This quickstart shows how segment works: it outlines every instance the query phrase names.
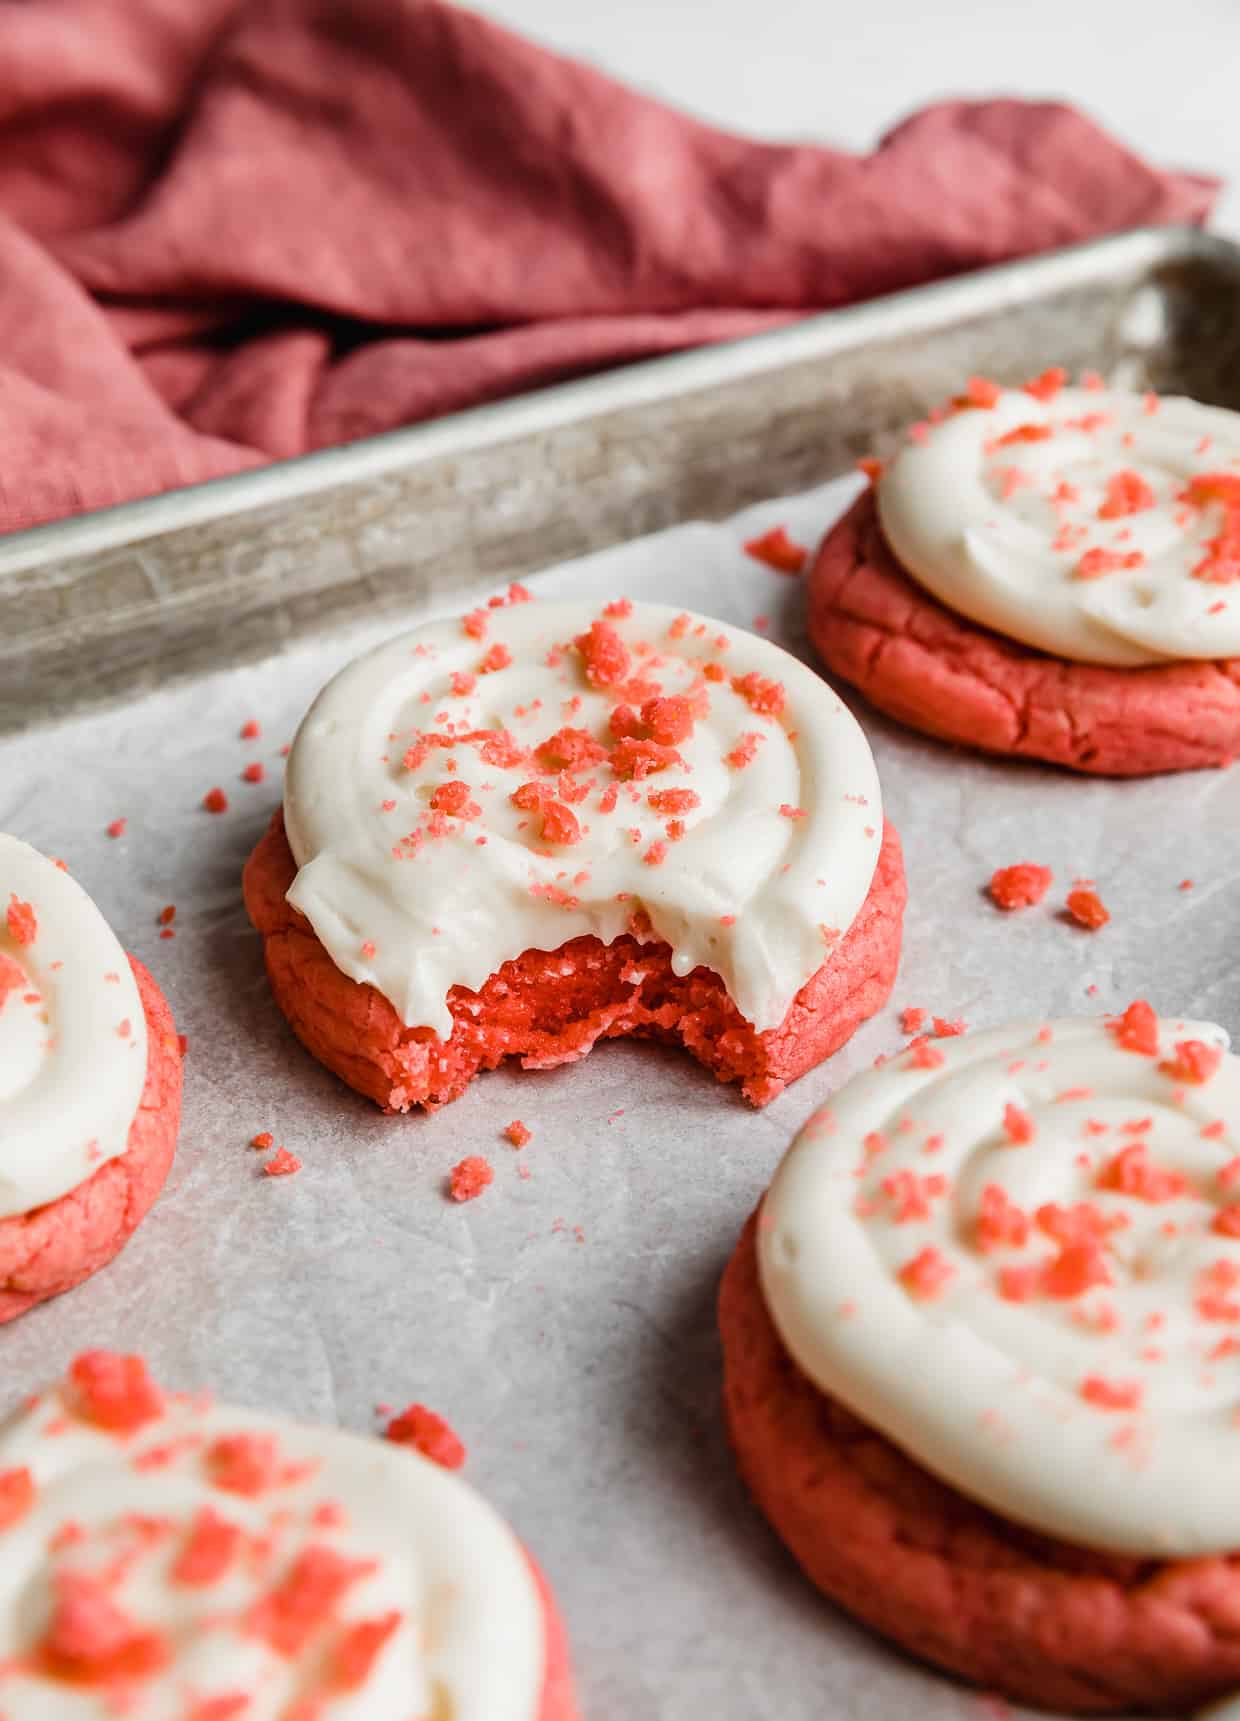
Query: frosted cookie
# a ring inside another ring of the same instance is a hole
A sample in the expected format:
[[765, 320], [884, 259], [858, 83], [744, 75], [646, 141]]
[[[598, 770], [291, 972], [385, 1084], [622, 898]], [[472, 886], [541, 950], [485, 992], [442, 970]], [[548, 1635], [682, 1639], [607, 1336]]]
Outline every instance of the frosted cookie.
[[173, 1158], [180, 1114], [181, 1053], [170, 1009], [145, 967], [125, 953], [89, 896], [62, 868], [12, 836], [0, 835], [0, 1322], [12, 1319], [36, 1303], [65, 1291], [107, 1264], [122, 1248], [158, 1196]]
[[1240, 437], [1240, 415], [1187, 400], [1062, 386], [1062, 373], [1052, 372], [1023, 389], [1000, 389], [979, 379], [936, 423], [917, 425], [875, 482], [825, 538], [808, 580], [809, 630], [828, 669], [857, 686], [873, 704], [916, 729], [971, 747], [1046, 760], [1082, 771], [1121, 776], [1226, 764], [1240, 751]]
[[889, 996], [898, 958], [905, 889], [898, 838], [884, 823], [874, 760], [856, 721], [818, 676], [766, 640], [661, 606], [513, 602], [422, 627], [360, 658], [325, 688], [300, 727], [289, 760], [283, 808], [245, 869], [246, 906], [266, 942], [267, 969], [279, 1005], [306, 1047], [351, 1085], [392, 1111], [441, 1104], [458, 1096], [477, 1072], [510, 1057], [542, 1070], [581, 1057], [601, 1038], [636, 1034], [678, 1043], [758, 1106], [839, 1047]]
[[915, 1654], [1009, 1697], [1063, 1711], [1184, 1711], [1240, 1687], [1240, 1499], [1233, 1485], [1240, 1416], [1240, 1066], [1216, 1027], [1161, 1019], [1140, 1002], [1117, 1018], [1024, 1025], [920, 1044], [846, 1085], [795, 1141], [727, 1270], [721, 1294], [726, 1418], [741, 1470], [760, 1506], [811, 1579], [834, 1600]]
[[511, 1531], [471, 1489], [432, 1462], [400, 1446], [213, 1404], [207, 1397], [164, 1394], [139, 1358], [98, 1351], [78, 1356], [61, 1385], [28, 1401], [0, 1430], [0, 1711], [7, 1717], [99, 1721], [122, 1714], [136, 1721], [411, 1721], [415, 1717], [452, 1717], [454, 1721], [573, 1721], [575, 1714], [562, 1631], [550, 1595]]

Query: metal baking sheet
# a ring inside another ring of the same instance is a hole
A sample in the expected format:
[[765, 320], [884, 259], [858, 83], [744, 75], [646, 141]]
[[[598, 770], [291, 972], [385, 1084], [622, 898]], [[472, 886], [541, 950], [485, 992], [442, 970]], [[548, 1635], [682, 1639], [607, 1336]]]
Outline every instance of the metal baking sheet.
[[[556, 1072], [493, 1072], [434, 1117], [384, 1118], [301, 1051], [273, 1006], [239, 895], [240, 870], [279, 796], [280, 747], [324, 679], [391, 623], [327, 632], [273, 660], [190, 679], [136, 702], [0, 742], [0, 825], [63, 857], [166, 989], [189, 1041], [182, 1144], [165, 1194], [120, 1260], [84, 1287], [0, 1330], [0, 1382], [9, 1401], [92, 1344], [144, 1350], [165, 1380], [311, 1419], [375, 1429], [374, 1405], [421, 1399], [452, 1419], [470, 1449], [466, 1474], [506, 1512], [552, 1577], [571, 1633], [585, 1721], [615, 1716], [680, 1721], [994, 1721], [975, 1694], [916, 1665], [849, 1622], [811, 1590], [744, 1496], [721, 1431], [714, 1305], [720, 1269], [795, 1128], [844, 1078], [900, 1044], [897, 1010], [916, 1003], [979, 1026], [1036, 1014], [1115, 1009], [1141, 994], [1163, 1009], [1240, 1026], [1240, 979], [1231, 954], [1240, 920], [1234, 853], [1240, 770], [1117, 784], [969, 756], [918, 738], [861, 708], [878, 759], [886, 809], [904, 836], [911, 895], [901, 973], [892, 1003], [837, 1056], [757, 1114], [685, 1058], [660, 1048], [616, 1043]], [[849, 478], [720, 526], [692, 525], [534, 577], [535, 595], [658, 597], [754, 627], [806, 656], [800, 583], [756, 565], [739, 548], [748, 532], [779, 522], [810, 543], [856, 490]], [[1053, 866], [1057, 885], [1042, 909], [1003, 917], [981, 895], [994, 866], [1028, 858]], [[1095, 936], [1065, 924], [1054, 909], [1077, 874], [1095, 877], [1114, 920]], [[448, 1169], [468, 1152], [490, 1157], [496, 1181], [479, 1201], [455, 1207], [443, 1195]], [[268, 1128], [305, 1163], [291, 1179], [264, 1180], [247, 1141]], [[201, 810], [202, 793], [220, 784], [233, 803], [219, 818]], [[500, 1135], [515, 1117], [534, 1134], [519, 1154]], [[262, 787], [238, 781], [254, 755], [270, 768]], [[176, 939], [158, 939], [157, 915], [176, 904]], [[251, 716], [264, 730], [257, 751], [238, 738]]]
[[[373, 1429], [375, 1404], [421, 1398], [452, 1418], [471, 1450], [467, 1474], [505, 1510], [553, 1577], [573, 1639], [584, 1716], [726, 1721], [983, 1721], [978, 1696], [909, 1662], [831, 1609], [806, 1585], [743, 1495], [721, 1435], [714, 1292], [738, 1231], [797, 1125], [850, 1073], [899, 1043], [897, 1010], [913, 1003], [984, 1026], [1015, 1015], [1119, 1008], [1134, 995], [1240, 1029], [1240, 978], [1229, 955], [1240, 916], [1234, 857], [1240, 774], [1208, 773], [1133, 783], [1089, 782], [1033, 765], [984, 761], [915, 737], [859, 706], [906, 851], [912, 901], [893, 1003], [839, 1055], [757, 1115], [685, 1059], [653, 1046], [610, 1045], [554, 1073], [494, 1072], [434, 1118], [385, 1119], [304, 1055], [273, 1008], [239, 894], [239, 871], [279, 795], [280, 750], [319, 685], [356, 651], [431, 608], [466, 607], [480, 586], [695, 514], [721, 520], [756, 497], [786, 495], [724, 525], [691, 524], [533, 576], [536, 594], [653, 595], [754, 627], [806, 657], [800, 586], [744, 557], [743, 537], [777, 521], [810, 543], [854, 494], [856, 479], [827, 479], [976, 370], [1018, 379], [1054, 361], [1240, 406], [1239, 254], [1202, 234], [1141, 233], [815, 320], [755, 341], [647, 365], [328, 454], [0, 541], [0, 721], [25, 731], [0, 741], [0, 824], [66, 860], [166, 989], [189, 1041], [182, 1144], [165, 1195], [118, 1263], [74, 1293], [0, 1331], [0, 1387], [10, 1400], [89, 1344], [145, 1349], [165, 1379], [308, 1418]], [[1042, 910], [1004, 918], [980, 894], [994, 866], [1028, 858], [1052, 865], [1058, 883]], [[1095, 877], [1114, 920], [1092, 937], [1061, 922], [1053, 908], [1079, 874]], [[457, 1208], [442, 1193], [448, 1168], [471, 1151], [492, 1159], [496, 1182], [480, 1201]], [[267, 1127], [305, 1162], [298, 1177], [266, 1181], [246, 1143]], [[499, 1134], [516, 1116], [534, 1132], [520, 1155]], [[233, 805], [215, 819], [199, 803], [218, 783]], [[175, 902], [177, 938], [160, 941], [156, 918]], [[239, 781], [253, 756], [269, 766], [265, 786]], [[264, 727], [258, 750], [238, 738], [248, 717]]]
[[970, 370], [1018, 381], [1042, 366], [1048, 353], [1072, 369], [1090, 365], [1121, 381], [1240, 405], [1240, 248], [1192, 229], [1134, 232], [801, 321], [766, 335], [639, 365], [178, 492], [0, 539], [0, 732], [155, 688], [231, 661], [256, 661], [343, 624], [449, 599], [472, 581], [505, 579], [690, 518], [723, 519], [758, 499], [800, 491], [850, 467], [855, 457], [944, 397]]

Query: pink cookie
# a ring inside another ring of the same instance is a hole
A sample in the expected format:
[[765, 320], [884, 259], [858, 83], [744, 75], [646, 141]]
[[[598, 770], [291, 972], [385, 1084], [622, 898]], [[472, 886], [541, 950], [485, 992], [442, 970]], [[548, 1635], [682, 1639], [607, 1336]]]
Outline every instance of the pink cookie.
[[761, 1509], [814, 1584], [830, 1598], [916, 1656], [1014, 1699], [1058, 1711], [1103, 1713], [1187, 1711], [1240, 1686], [1240, 1555], [1164, 1561], [1100, 1554], [1024, 1529], [973, 1502], [932, 1475], [810, 1382], [790, 1358], [770, 1318], [758, 1278], [755, 1215], [746, 1227], [722, 1282], [718, 1312], [724, 1352], [726, 1421], [741, 1473]]
[[527, 1068], [549, 1068], [581, 1058], [600, 1040], [628, 1035], [680, 1044], [724, 1082], [738, 1082], [746, 1099], [760, 1107], [841, 1046], [889, 997], [897, 967], [906, 890], [899, 838], [887, 824], [872, 885], [859, 913], [831, 956], [800, 990], [781, 1025], [760, 1034], [740, 1015], [717, 975], [701, 967], [684, 977], [672, 973], [668, 945], [622, 937], [606, 945], [594, 937], [578, 937], [552, 951], [530, 950], [492, 976], [477, 993], [456, 985], [447, 996], [454, 1026], [446, 1044], [427, 1029], [406, 1029], [386, 997], [340, 972], [304, 917], [285, 900], [297, 870], [279, 812], [245, 868], [245, 898], [252, 921], [264, 937], [267, 969], [278, 1004], [309, 1051], [350, 1085], [392, 1112], [441, 1105], [459, 1096], [476, 1074], [514, 1056]]
[[866, 492], [826, 536], [809, 575], [808, 618], [810, 638], [829, 671], [855, 685], [875, 706], [909, 726], [942, 739], [1000, 754], [1036, 758], [1095, 775], [1129, 776], [1228, 764], [1240, 751], [1240, 658], [1123, 668], [1064, 661], [987, 630], [948, 609], [906, 573], [883, 538], [872, 491]]
[[180, 1114], [182, 1060], [172, 1012], [154, 980], [137, 958], [129, 958], [146, 1018], [148, 1041], [147, 1071], [140, 1106], [129, 1131], [127, 1151], [103, 1165], [69, 1193], [27, 1213], [0, 1219], [0, 1323], [11, 1320], [37, 1303], [68, 1290], [106, 1265], [124, 1246], [159, 1194], [173, 1159]]

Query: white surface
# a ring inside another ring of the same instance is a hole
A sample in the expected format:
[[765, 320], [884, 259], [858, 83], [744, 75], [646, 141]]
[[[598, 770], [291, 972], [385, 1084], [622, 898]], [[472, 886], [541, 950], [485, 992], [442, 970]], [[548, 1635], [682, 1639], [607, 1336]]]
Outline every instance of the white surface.
[[[715, 1298], [724, 1261], [795, 1131], [846, 1077], [902, 1044], [897, 1012], [915, 1003], [983, 1027], [1019, 1017], [1117, 1010], [1142, 993], [1161, 1011], [1240, 1024], [1240, 978], [1229, 936], [1240, 901], [1235, 865], [1240, 769], [1132, 782], [1091, 781], [1033, 765], [970, 758], [863, 712], [890, 818], [904, 838], [911, 902], [894, 1000], [839, 1054], [756, 1114], [685, 1057], [649, 1044], [603, 1045], [581, 1064], [547, 1072], [494, 1071], [432, 1117], [385, 1118], [302, 1053], [273, 1005], [239, 893], [240, 869], [279, 800], [280, 748], [327, 676], [402, 622], [329, 637], [272, 662], [221, 674], [0, 746], [0, 823], [70, 861], [126, 944], [151, 964], [188, 1038], [184, 1124], [167, 1190], [120, 1259], [85, 1286], [0, 1331], [2, 1395], [11, 1399], [93, 1343], [146, 1351], [161, 1378], [211, 1385], [225, 1401], [365, 1430], [378, 1400], [421, 1400], [451, 1419], [470, 1451], [466, 1475], [507, 1517], [548, 1574], [564, 1607], [587, 1721], [908, 1721], [978, 1721], [977, 1696], [894, 1653], [821, 1601], [747, 1502], [722, 1436]], [[539, 596], [668, 598], [742, 627], [765, 614], [771, 638], [808, 660], [801, 585], [742, 556], [738, 541], [779, 522], [810, 543], [859, 487], [849, 479], [803, 498], [766, 505], [732, 525], [667, 533], [665, 577], [632, 584], [623, 547], [528, 582]], [[1022, 915], [1000, 915], [981, 893], [994, 868], [1020, 859], [1051, 865], [1057, 880], [1045, 904]], [[1093, 876], [1114, 919], [1096, 935], [1065, 924], [1056, 911], [1077, 875]], [[443, 1196], [449, 1168], [473, 1152], [490, 1157], [496, 1178], [482, 1198], [458, 1208]], [[296, 1177], [265, 1179], [247, 1141], [264, 1128], [305, 1162]], [[201, 811], [201, 795], [218, 782], [233, 802], [220, 818]], [[500, 1134], [517, 1117], [534, 1137], [516, 1154]], [[176, 902], [176, 939], [159, 940], [157, 915]], [[268, 763], [265, 786], [238, 780], [252, 757]], [[262, 742], [246, 746], [237, 732], [251, 715], [263, 722]], [[126, 837], [109, 842], [106, 823], [128, 814]]]
[[1002, 95], [1070, 100], [1155, 163], [1217, 174], [1236, 183], [1219, 207], [1215, 229], [1240, 237], [1240, 127], [1235, 98], [1235, 70], [1240, 49], [1240, 9], [1233, 0], [1179, 0], [1174, 7], [1134, 6], [1131, 0], [935, 0], [626, 0], [622, 7], [595, 0], [483, 0], [475, 9], [728, 128], [779, 139], [815, 139], [854, 149], [868, 149], [896, 121], [933, 98]]

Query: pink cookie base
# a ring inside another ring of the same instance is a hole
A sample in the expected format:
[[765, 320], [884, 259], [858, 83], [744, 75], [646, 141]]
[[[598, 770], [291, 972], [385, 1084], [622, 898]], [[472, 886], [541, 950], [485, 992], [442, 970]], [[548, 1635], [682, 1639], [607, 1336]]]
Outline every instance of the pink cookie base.
[[1240, 1555], [1187, 1561], [1130, 1560], [1102, 1555], [1027, 1531], [974, 1503], [932, 1475], [814, 1386], [788, 1356], [767, 1311], [757, 1274], [756, 1216], [749, 1221], [723, 1279], [719, 1302], [726, 1421], [740, 1471], [759, 1507], [815, 1585], [841, 1606], [912, 1653], [1008, 1698], [1055, 1710], [1094, 1713], [1189, 1711], [1240, 1686]]
[[865, 493], [826, 536], [808, 578], [808, 619], [810, 638], [829, 671], [857, 687], [873, 705], [910, 727], [948, 741], [1001, 754], [1031, 757], [1094, 775], [1129, 776], [1228, 765], [1240, 752], [1240, 659], [1125, 669], [1070, 663], [1005, 639], [952, 612], [910, 578], [888, 547], [881, 531], [872, 490]]
[[284, 900], [296, 870], [279, 811], [245, 869], [245, 898], [251, 919], [264, 938], [267, 969], [275, 998], [303, 1045], [347, 1083], [392, 1112], [441, 1105], [459, 1096], [477, 1073], [514, 1056], [527, 1068], [549, 1068], [582, 1057], [601, 1039], [633, 1034], [682, 1045], [724, 1082], [739, 1082], [746, 1100], [764, 1106], [792, 1081], [836, 1051], [890, 996], [898, 962], [906, 890], [899, 839], [888, 824], [867, 901], [828, 961], [803, 987], [781, 1026], [760, 1035], [738, 1014], [718, 977], [704, 968], [682, 978], [671, 973], [668, 946], [624, 937], [606, 946], [592, 936], [573, 939], [554, 952], [530, 951], [499, 969], [476, 994], [458, 986], [447, 995], [455, 1029], [446, 1044], [426, 1029], [407, 1029], [382, 994], [345, 976], [335, 965], [306, 920]]
[[545, 1675], [537, 1721], [578, 1721], [578, 1712], [573, 1688], [566, 1631], [553, 1593], [537, 1564], [530, 1560], [543, 1611], [544, 1631]]
[[124, 1246], [157, 1197], [173, 1160], [180, 1115], [181, 1057], [172, 1011], [144, 965], [129, 957], [143, 1005], [148, 1033], [148, 1059], [146, 1080], [138, 1112], [131, 1127], [125, 1154], [102, 1165], [88, 1180], [59, 1199], [29, 1213], [0, 1219], [0, 1324], [21, 1315], [37, 1303], [71, 1289], [111, 1261]]

